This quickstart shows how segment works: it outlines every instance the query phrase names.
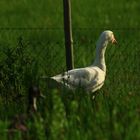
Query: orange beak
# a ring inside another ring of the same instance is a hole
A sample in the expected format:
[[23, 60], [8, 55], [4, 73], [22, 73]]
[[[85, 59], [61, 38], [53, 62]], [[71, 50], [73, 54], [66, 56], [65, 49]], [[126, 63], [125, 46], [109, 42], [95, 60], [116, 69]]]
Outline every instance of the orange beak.
[[117, 44], [117, 42], [114, 36], [113, 35], [112, 44]]

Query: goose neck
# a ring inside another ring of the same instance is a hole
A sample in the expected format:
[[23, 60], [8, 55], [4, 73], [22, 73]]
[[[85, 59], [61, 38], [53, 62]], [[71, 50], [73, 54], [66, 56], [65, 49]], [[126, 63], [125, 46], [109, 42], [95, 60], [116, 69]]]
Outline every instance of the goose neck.
[[94, 65], [99, 67], [101, 69], [106, 72], [105, 56], [106, 46], [107, 48], [108, 41], [102, 42], [101, 41], [97, 43], [96, 52], [95, 58]]

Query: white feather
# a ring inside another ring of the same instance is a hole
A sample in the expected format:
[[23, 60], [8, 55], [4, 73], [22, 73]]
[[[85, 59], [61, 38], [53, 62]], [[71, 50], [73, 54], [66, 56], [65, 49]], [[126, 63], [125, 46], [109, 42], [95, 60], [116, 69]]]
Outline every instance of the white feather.
[[96, 54], [95, 60], [93, 64], [94, 65], [88, 66], [90, 67], [81, 68], [70, 70], [61, 74], [52, 77], [50, 78], [60, 83], [73, 90], [79, 87], [80, 87], [88, 91], [93, 92], [94, 92], [102, 87], [104, 83], [106, 74], [105, 54], [105, 51], [108, 44], [110, 42], [114, 39], [114, 36], [112, 31], [104, 31], [99, 38], [98, 43], [97, 41]]

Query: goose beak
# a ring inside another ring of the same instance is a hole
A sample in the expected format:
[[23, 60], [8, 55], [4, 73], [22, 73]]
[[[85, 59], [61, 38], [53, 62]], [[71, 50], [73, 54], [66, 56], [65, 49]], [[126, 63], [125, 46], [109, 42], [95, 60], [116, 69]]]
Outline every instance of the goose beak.
[[114, 36], [113, 35], [112, 44], [117, 44], [117, 42]]

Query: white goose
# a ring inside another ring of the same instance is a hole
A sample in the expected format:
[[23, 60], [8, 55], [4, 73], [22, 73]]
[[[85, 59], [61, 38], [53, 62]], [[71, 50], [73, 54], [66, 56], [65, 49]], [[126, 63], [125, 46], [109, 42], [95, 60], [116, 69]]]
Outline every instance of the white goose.
[[98, 42], [97, 40], [96, 49], [96, 57], [94, 63], [90, 66], [83, 68], [81, 68], [70, 70], [61, 74], [51, 77], [51, 79], [55, 80], [55, 81], [64, 85], [70, 89], [74, 90], [75, 89], [78, 87], [81, 87], [87, 91], [92, 92], [94, 92], [102, 87], [104, 83], [106, 74], [105, 54], [106, 48], [109, 42], [113, 43], [114, 44], [118, 42], [115, 39], [114, 35], [112, 31], [106, 30], [108, 31], [104, 31], [100, 36]]

